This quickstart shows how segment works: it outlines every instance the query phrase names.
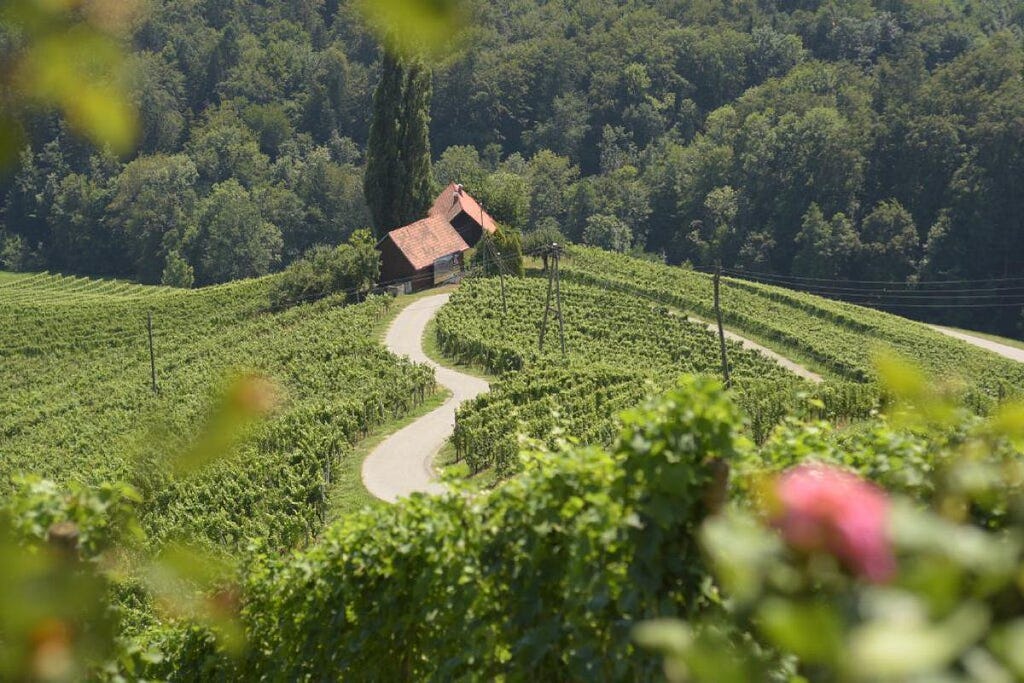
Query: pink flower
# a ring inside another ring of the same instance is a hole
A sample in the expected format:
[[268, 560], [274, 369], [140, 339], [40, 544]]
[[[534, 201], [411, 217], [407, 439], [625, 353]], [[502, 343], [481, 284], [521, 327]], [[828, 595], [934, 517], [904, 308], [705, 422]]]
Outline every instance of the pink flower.
[[850, 473], [833, 467], [816, 464], [796, 467], [783, 474], [776, 483], [777, 508], [770, 520], [791, 547], [804, 552], [825, 551], [839, 558], [850, 571], [873, 582], [886, 582], [896, 573], [896, 563], [886, 533], [886, 522], [890, 503], [882, 490]]

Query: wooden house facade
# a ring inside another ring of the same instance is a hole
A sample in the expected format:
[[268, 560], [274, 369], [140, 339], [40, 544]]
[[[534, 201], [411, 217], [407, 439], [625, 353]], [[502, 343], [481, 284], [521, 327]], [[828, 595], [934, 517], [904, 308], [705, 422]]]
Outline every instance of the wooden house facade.
[[419, 291], [448, 281], [463, 269], [465, 252], [477, 244], [484, 233], [493, 234], [498, 228], [497, 224], [461, 186], [453, 183], [446, 187], [432, 205], [426, 217], [411, 224], [394, 229], [378, 242], [382, 265], [380, 280], [382, 284], [409, 283], [413, 291]]

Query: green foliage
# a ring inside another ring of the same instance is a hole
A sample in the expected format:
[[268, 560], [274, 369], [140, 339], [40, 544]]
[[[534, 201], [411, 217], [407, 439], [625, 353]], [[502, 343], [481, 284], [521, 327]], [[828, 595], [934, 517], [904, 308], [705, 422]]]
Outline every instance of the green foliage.
[[291, 558], [257, 557], [246, 572], [245, 623], [252, 648], [238, 675], [245, 677], [299, 678], [329, 671], [355, 671], [372, 678], [468, 678], [531, 675], [547, 680], [648, 678], [652, 662], [629, 645], [629, 625], [652, 614], [689, 614], [704, 573], [693, 535], [707, 511], [704, 492], [715, 487], [714, 463], [732, 458], [736, 412], [718, 385], [688, 378], [662, 400], [625, 416], [625, 429], [611, 452], [580, 448], [531, 453], [524, 474], [484, 497], [455, 493], [410, 499], [350, 518], [330, 530], [318, 546]]
[[112, 194], [108, 210], [108, 219], [113, 233], [119, 237], [124, 258], [143, 282], [159, 282], [168, 252], [180, 249], [190, 229], [194, 228], [198, 201], [195, 188], [198, 177], [196, 166], [189, 157], [182, 155], [169, 156], [156, 155], [140, 158], [128, 164], [112, 183]]
[[187, 289], [192, 287], [195, 281], [194, 268], [176, 252], [172, 252], [168, 254], [165, 267], [161, 279], [161, 284], [167, 286]]
[[260, 209], [252, 194], [233, 178], [213, 186], [209, 196], [200, 202], [197, 208], [197, 229], [185, 237], [186, 248], [197, 270], [197, 280], [201, 285], [265, 275], [279, 262], [283, 240], [278, 227], [263, 220]]
[[116, 544], [123, 545], [140, 540], [142, 533], [136, 517], [136, 506], [143, 501], [139, 494], [127, 485], [104, 482], [94, 490], [72, 482], [66, 491], [60, 489], [54, 482], [33, 476], [15, 478], [13, 491], [5, 510], [10, 528], [19, 538], [40, 542], [45, 541], [52, 529], [58, 525], [73, 524], [75, 533], [75, 546], [85, 559], [97, 558]]
[[[120, 211], [108, 210], [113, 173], [92, 162], [103, 150], [81, 140], [83, 108], [105, 126], [125, 104], [138, 111], [138, 157], [117, 145], [128, 164], [155, 155], [189, 155], [201, 177], [196, 203], [232, 177], [267, 204], [263, 218], [283, 232], [282, 267], [318, 244], [338, 244], [364, 224], [387, 230], [418, 218], [431, 197], [430, 156], [441, 157], [437, 178], [462, 182], [507, 225], [525, 232], [552, 225], [579, 242], [591, 217], [615, 217], [624, 242], [675, 263], [714, 264], [786, 276], [900, 282], [983, 280], [955, 306], [884, 297], [877, 304], [913, 317], [1014, 336], [1021, 308], [1000, 280], [1017, 276], [1021, 260], [1021, 101], [1021, 13], [1001, 2], [903, 3], [690, 4], [683, 8], [648, 2], [625, 8], [605, 1], [568, 9], [539, 3], [382, 2], [159, 4], [137, 14], [131, 1], [107, 13], [96, 0], [82, 11], [12, 6], [6, 19], [5, 69], [15, 102], [38, 104], [37, 89], [66, 89], [66, 96], [42, 99], [66, 109], [62, 120], [29, 106], [5, 106], [7, 159], [21, 155], [14, 174], [0, 181], [4, 232], [23, 238], [38, 267], [158, 282], [172, 245], [143, 241], [146, 257], [125, 253]], [[380, 123], [371, 145], [373, 92], [378, 86], [395, 117]], [[707, 198], [732, 187], [735, 201], [713, 208]], [[77, 32], [101, 36], [96, 54], [79, 54], [92, 44]], [[30, 61], [36, 78], [21, 84], [16, 76]], [[124, 61], [113, 43], [133, 49]], [[430, 58], [430, 76], [417, 63]]]
[[[916, 462], [927, 464], [926, 487], [900, 487], [909, 497], [883, 494], [841, 469], [793, 468], [780, 479], [760, 481], [761, 498], [741, 499], [748, 509], [735, 509], [706, 521], [700, 537], [722, 591], [723, 612], [688, 624], [670, 620], [652, 621], [636, 630], [637, 641], [667, 656], [665, 672], [672, 681], [717, 681], [739, 661], [747, 671], [766, 678], [770, 669], [814, 681], [940, 680], [964, 671], [973, 677], [1012, 681], [1024, 673], [1015, 650], [1019, 637], [1021, 591], [1016, 578], [1024, 561], [1020, 541], [1020, 435], [1024, 426], [1020, 405], [1007, 406], [989, 422], [963, 421], [964, 411], [949, 413], [944, 396], [907, 380], [914, 372], [891, 364], [892, 389], [906, 402], [905, 414], [918, 420], [922, 447]], [[832, 519], [837, 495], [859, 499], [845, 514], [858, 518], [856, 535], [843, 536], [853, 545], [871, 539], [892, 563], [886, 573], [867, 577], [850, 566], [848, 549], [812, 541], [796, 525], [841, 536], [847, 518]], [[903, 463], [898, 431], [884, 427], [888, 440], [876, 440], [867, 451], [875, 462]], [[795, 464], [818, 456], [804, 448], [808, 441], [779, 441], [774, 449]], [[724, 631], [749, 633], [726, 649], [716, 645], [713, 636]], [[885, 467], [872, 473], [877, 481], [900, 473]], [[822, 503], [832, 495], [833, 505], [806, 506], [810, 494]], [[763, 656], [766, 649], [780, 655], [773, 664]], [[956, 440], [944, 438], [947, 432], [958, 432]], [[1010, 514], [991, 516], [995, 509]]]
[[525, 179], [518, 174], [505, 170], [499, 170], [487, 176], [481, 183], [478, 197], [488, 212], [500, 223], [515, 231], [524, 230], [528, 219], [529, 205], [529, 190]]
[[[855, 382], [869, 382], [875, 379], [874, 351], [886, 347], [905, 357], [914, 359], [929, 375], [956, 383], [971, 408], [985, 413], [996, 403], [1019, 394], [1019, 387], [1024, 385], [1024, 371], [1019, 364], [949, 338], [926, 327], [886, 313], [772, 286], [725, 278], [721, 294], [723, 318], [727, 326], [784, 352], [788, 357], [809, 359], [838, 377]], [[573, 247], [572, 258], [564, 263], [564, 277], [641, 296], [711, 319], [714, 315], [712, 281], [708, 275], [582, 247]]]
[[434, 198], [429, 139], [429, 105], [432, 91], [430, 70], [422, 60], [415, 58], [406, 59], [384, 50], [381, 80], [374, 94], [373, 116], [368, 143], [364, 190], [377, 236], [381, 237], [391, 230], [417, 220], [423, 216]]
[[582, 239], [584, 243], [617, 252], [627, 252], [631, 246], [632, 234], [628, 226], [616, 217], [607, 215], [593, 215], [588, 218], [582, 235]]
[[31, 270], [36, 264], [31, 251], [25, 241], [20, 235], [14, 234], [0, 233], [0, 266], [7, 270], [14, 271], [24, 271]]
[[378, 279], [380, 270], [380, 259], [370, 230], [360, 230], [355, 233], [348, 243], [334, 247], [315, 247], [303, 258], [295, 262], [277, 279], [270, 298], [272, 306], [279, 309], [298, 303], [313, 301], [336, 293], [353, 300], [357, 300], [366, 294]]
[[[584, 443], [610, 444], [619, 429], [613, 415], [666, 388], [682, 373], [720, 374], [718, 341], [705, 324], [690, 321], [675, 311], [638, 297], [594, 286], [561, 283], [568, 357], [562, 360], [556, 320], [550, 320], [544, 350], [537, 349], [547, 285], [543, 279], [505, 280], [508, 315], [504, 315], [497, 280], [467, 281], [437, 315], [438, 348], [454, 359], [479, 365], [502, 376], [492, 384], [491, 391], [466, 403], [458, 412], [453, 440], [458, 458], [466, 462], [472, 475], [489, 469], [495, 477], [504, 478], [520, 469], [518, 435], [523, 434], [553, 446], [562, 438], [575, 438]], [[738, 402], [749, 415], [750, 434], [760, 442], [789, 411], [846, 419], [867, 416], [877, 399], [877, 392], [838, 381], [818, 388], [792, 375], [767, 358], [729, 342], [730, 365]]]
[[842, 213], [835, 214], [830, 220], [826, 220], [817, 204], [812, 203], [802, 219], [802, 228], [794, 240], [801, 246], [793, 260], [793, 272], [802, 276], [821, 278], [827, 278], [847, 268], [860, 249], [859, 239], [849, 219]]
[[862, 244], [863, 273], [865, 277], [876, 279], [891, 277], [898, 279], [906, 279], [914, 272], [919, 256], [919, 243], [918, 232], [911, 215], [898, 201], [892, 200], [879, 203], [863, 221], [861, 238]]
[[537, 229], [523, 235], [522, 240], [523, 253], [530, 256], [537, 256], [542, 254], [550, 245], [555, 244], [565, 245], [569, 242], [554, 223], [549, 221], [544, 221]]
[[472, 194], [477, 194], [477, 188], [481, 187], [487, 174], [482, 164], [479, 153], [476, 149], [470, 146], [453, 146], [444, 151], [433, 167], [434, 176], [438, 185], [446, 186], [452, 183], [462, 184]]
[[22, 133], [18, 119], [19, 109], [26, 105], [39, 105], [58, 109], [73, 127], [99, 145], [108, 145], [122, 153], [130, 150], [138, 134], [138, 112], [131, 104], [124, 87], [125, 61], [120, 39], [129, 28], [135, 12], [134, 3], [126, 3], [122, 11], [108, 12], [92, 5], [86, 12], [74, 12], [68, 5], [27, 3], [5, 3], [2, 9], [3, 29], [6, 37], [3, 75], [10, 88], [5, 95], [1, 116], [5, 130], [0, 142], [0, 163], [6, 164], [13, 157]]
[[[185, 536], [227, 552], [243, 548], [255, 537], [279, 549], [313, 536], [323, 523], [329, 493], [341, 462], [352, 455], [352, 445], [375, 426], [406, 413], [434, 389], [433, 371], [391, 356], [375, 341], [375, 327], [387, 310], [388, 300], [378, 298], [342, 308], [338, 299], [297, 306], [280, 313], [266, 313], [272, 278], [192, 291], [38, 274], [0, 279], [0, 301], [10, 322], [0, 330], [1, 379], [7, 410], [0, 419], [4, 457], [0, 466], [0, 497], [12, 494], [11, 476], [30, 471], [63, 485], [74, 480], [94, 487], [106, 481], [130, 481], [146, 499], [139, 516], [153, 548]], [[267, 423], [249, 426], [220, 460], [184, 479], [173, 476], [172, 459], [188, 452], [220, 394], [215, 389], [234, 368], [260, 373], [278, 384], [280, 410]], [[152, 313], [159, 394], [151, 391], [146, 315]]]
[[500, 271], [509, 275], [522, 277], [524, 273], [522, 240], [519, 233], [505, 228], [499, 228], [493, 235], [484, 234], [474, 249], [471, 265], [479, 267], [482, 275], [489, 276], [498, 275]]

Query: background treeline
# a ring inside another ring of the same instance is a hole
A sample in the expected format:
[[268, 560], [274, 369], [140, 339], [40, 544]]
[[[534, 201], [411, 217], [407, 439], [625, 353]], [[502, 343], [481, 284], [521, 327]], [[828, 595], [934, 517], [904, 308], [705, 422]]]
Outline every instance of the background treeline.
[[[617, 250], [645, 250], [678, 261], [805, 277], [888, 281], [1019, 278], [1024, 269], [1024, 6], [1014, 0], [713, 1], [556, 2], [472, 0], [448, 58], [434, 66], [431, 135], [437, 182], [462, 181], [505, 224], [525, 232], [559, 230], [568, 238]], [[133, 31], [133, 56], [125, 76], [142, 114], [142, 136], [137, 158], [118, 160], [72, 137], [56, 116], [32, 117], [19, 166], [4, 181], [2, 268], [40, 267], [174, 284], [202, 284], [268, 272], [292, 261], [315, 244], [337, 244], [371, 221], [362, 194], [362, 168], [381, 51], [349, 3], [330, 0], [260, 3], [237, 0], [155, 1]], [[1012, 333], [1020, 318], [1019, 308], [942, 310], [947, 320]], [[1, 49], [16, 49], [18, 36], [3, 35]]]

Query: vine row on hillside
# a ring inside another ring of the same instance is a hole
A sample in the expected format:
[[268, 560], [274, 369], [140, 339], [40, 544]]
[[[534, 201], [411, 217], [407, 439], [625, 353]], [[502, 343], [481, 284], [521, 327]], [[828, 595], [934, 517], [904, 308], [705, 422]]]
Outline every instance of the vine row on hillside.
[[[499, 478], [518, 470], [519, 434], [542, 440], [551, 447], [561, 437], [573, 437], [585, 443], [609, 444], [618, 432], [615, 414], [670, 386], [683, 373], [719, 375], [721, 363], [717, 338], [701, 323], [690, 321], [670, 308], [626, 293], [585, 284], [563, 283], [562, 291], [567, 357], [561, 357], [556, 322], [549, 331], [543, 350], [538, 347], [539, 327], [546, 295], [546, 281], [536, 278], [505, 283], [508, 314], [503, 314], [499, 283], [495, 280], [467, 281], [438, 316], [437, 343], [446, 355], [482, 366], [501, 376], [488, 394], [478, 397], [459, 409], [453, 440], [458, 458], [464, 459], [473, 474], [490, 467]], [[786, 414], [792, 412], [835, 419], [853, 419], [865, 416], [876, 406], [877, 394], [870, 387], [837, 380], [818, 387], [793, 375], [763, 355], [729, 341], [730, 366], [738, 401], [749, 416], [748, 427], [753, 438], [761, 442]]]
[[[875, 381], [874, 358], [878, 349], [888, 348], [921, 365], [933, 377], [959, 381], [964, 386], [963, 400], [977, 412], [988, 412], [997, 402], [1024, 394], [1024, 366], [938, 334], [924, 325], [886, 313], [781, 288], [725, 278], [722, 289], [722, 307], [724, 320], [737, 330], [767, 341], [800, 358], [812, 359], [836, 375], [855, 382], [868, 383]], [[564, 269], [567, 278], [654, 298], [664, 303], [705, 316], [713, 315], [712, 279], [706, 275], [585, 247], [575, 247]]]
[[[353, 444], [372, 428], [408, 412], [435, 389], [433, 370], [390, 355], [371, 335], [390, 305], [390, 298], [373, 298], [362, 304], [342, 307], [328, 300], [275, 313], [267, 312], [269, 282], [260, 280], [189, 292], [159, 289], [134, 301], [85, 293], [81, 282], [34, 277], [13, 280], [29, 293], [35, 283], [46, 293], [44, 300], [4, 301], [0, 287], [0, 352], [4, 366], [0, 382], [6, 405], [0, 412], [0, 435], [5, 447], [0, 466], [0, 497], [8, 492], [10, 475], [28, 471], [59, 481], [78, 480], [88, 483], [121, 479], [134, 483], [147, 497], [142, 520], [154, 545], [187, 533], [229, 550], [250, 538], [265, 538], [272, 547], [285, 547], [318, 531], [325, 516], [328, 492], [344, 459], [351, 456]], [[216, 387], [235, 371], [257, 372], [276, 383], [282, 398], [279, 414], [246, 434], [231, 457], [185, 479], [173, 478], [166, 462], [196, 436], [215, 398]], [[151, 390], [146, 314], [153, 313], [158, 395]]]

